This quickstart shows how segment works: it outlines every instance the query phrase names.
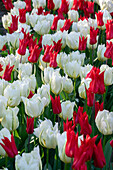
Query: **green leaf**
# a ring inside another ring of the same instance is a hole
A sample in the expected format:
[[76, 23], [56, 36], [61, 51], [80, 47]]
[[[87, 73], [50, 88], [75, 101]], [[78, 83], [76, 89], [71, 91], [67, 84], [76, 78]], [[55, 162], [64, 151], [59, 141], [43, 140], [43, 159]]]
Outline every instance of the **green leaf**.
[[44, 170], [52, 170], [52, 168], [50, 164], [48, 162], [48, 169], [46, 164], [45, 163]]
[[106, 161], [106, 169], [110, 168], [109, 167], [109, 163], [112, 152], [112, 148], [110, 144], [110, 142], [113, 138], [111, 138], [111, 139], [107, 141], [106, 146], [105, 144], [104, 154]]

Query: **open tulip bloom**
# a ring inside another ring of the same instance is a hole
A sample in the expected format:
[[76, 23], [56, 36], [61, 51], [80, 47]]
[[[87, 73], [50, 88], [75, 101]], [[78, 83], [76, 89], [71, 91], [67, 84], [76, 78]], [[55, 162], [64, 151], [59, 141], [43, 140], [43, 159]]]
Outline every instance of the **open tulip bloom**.
[[0, 35], [0, 169], [23, 170], [40, 170], [44, 169], [61, 170], [81, 170], [102, 169], [109, 170], [113, 169], [113, 0], [39, 0], [1, 0], [8, 13], [2, 17], [2, 24], [7, 33], [4, 35]]

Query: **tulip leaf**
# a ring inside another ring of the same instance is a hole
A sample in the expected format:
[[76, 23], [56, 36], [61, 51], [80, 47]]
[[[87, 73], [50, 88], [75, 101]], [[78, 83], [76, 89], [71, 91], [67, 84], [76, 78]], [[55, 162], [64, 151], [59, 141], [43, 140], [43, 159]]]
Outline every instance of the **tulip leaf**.
[[104, 154], [106, 161], [106, 169], [109, 169], [109, 163], [112, 152], [112, 148], [110, 144], [110, 141], [113, 139], [109, 139], [111, 140], [108, 140], [105, 146], [104, 153]]

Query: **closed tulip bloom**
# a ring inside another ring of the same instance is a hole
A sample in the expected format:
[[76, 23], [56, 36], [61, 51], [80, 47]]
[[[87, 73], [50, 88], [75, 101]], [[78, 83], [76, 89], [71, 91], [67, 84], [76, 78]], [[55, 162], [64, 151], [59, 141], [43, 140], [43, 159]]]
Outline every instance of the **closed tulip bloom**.
[[13, 107], [15, 108], [8, 107], [5, 112], [6, 112], [6, 113], [3, 118], [1, 123], [3, 127], [7, 128], [10, 132], [11, 132], [17, 129], [19, 125], [19, 121], [17, 115], [19, 111], [18, 107]]
[[104, 25], [103, 18], [103, 12], [99, 11], [100, 12], [96, 13], [97, 19], [97, 25], [99, 26], [103, 26]]
[[51, 96], [50, 95], [52, 104], [52, 109], [54, 114], [60, 114], [62, 110], [61, 108], [60, 97], [60, 96], [57, 97], [56, 95], [55, 99]]
[[109, 112], [108, 110], [104, 110], [102, 111], [98, 111], [97, 115], [95, 120], [96, 124], [97, 127], [100, 132], [105, 135], [111, 135], [113, 132], [113, 123], [112, 125], [113, 117], [113, 112]]
[[64, 118], [62, 119], [67, 120], [68, 117], [69, 121], [73, 116], [73, 114], [75, 102], [71, 102], [68, 100], [66, 101], [61, 103], [62, 112], [59, 114], [59, 117]]
[[31, 0], [25, 0], [26, 4], [26, 11], [29, 12], [32, 10], [31, 4]]
[[[7, 137], [4, 137], [4, 139], [2, 139], [2, 141], [3, 143], [0, 143], [1, 146], [3, 147], [7, 154], [8, 154], [9, 157], [14, 158], [15, 156], [18, 155], [18, 151], [15, 143], [15, 144], [14, 137], [13, 137], [13, 134], [11, 135], [11, 141]], [[4, 144], [3, 144], [4, 143]]]
[[71, 9], [72, 10], [73, 10], [77, 11], [78, 9], [79, 4], [78, 0], [73, 0], [73, 5]]
[[59, 18], [58, 16], [55, 16], [51, 27], [51, 30], [56, 30], [57, 29], [57, 25]]
[[27, 126], [26, 130], [28, 134], [32, 134], [34, 130], [34, 117], [32, 118], [30, 117], [29, 119], [27, 116]]
[[73, 90], [74, 89], [72, 80], [66, 77], [62, 77], [63, 83], [63, 91], [67, 93], [71, 93]]
[[19, 9], [19, 22], [21, 23], [25, 23], [26, 21], [26, 9], [22, 8], [24, 9]]
[[99, 101], [95, 102], [95, 119], [99, 110], [102, 111], [103, 111], [104, 102], [103, 101], [100, 105], [99, 102], [97, 102]]
[[96, 44], [97, 40], [97, 38], [96, 40], [97, 36], [98, 30], [94, 30], [94, 27], [90, 27], [90, 44], [92, 45]]
[[99, 142], [96, 147], [96, 145], [94, 145], [93, 157], [94, 161], [94, 166], [99, 168], [103, 168], [106, 164], [105, 156], [104, 155], [102, 145], [101, 140], [101, 138]]
[[105, 57], [105, 53], [106, 49], [105, 44], [101, 45], [98, 45], [97, 53], [97, 57], [99, 61], [106, 61], [108, 59]]
[[104, 54], [105, 57], [109, 59], [110, 57], [112, 60], [112, 66], [113, 64], [113, 44], [110, 40], [110, 42], [107, 42], [106, 49], [105, 53]]
[[67, 29], [68, 31], [71, 26], [73, 22], [74, 21], [69, 20], [71, 19], [66, 19], [66, 20], [63, 27], [60, 29], [62, 32], [65, 30], [67, 31]]
[[50, 52], [50, 62], [49, 66], [55, 68], [57, 67], [57, 60], [56, 62], [58, 52], [57, 52], [53, 51], [55, 52]]
[[28, 56], [28, 61], [32, 63], [37, 63], [39, 56], [41, 52], [42, 48], [40, 50], [39, 47], [40, 46], [36, 45], [35, 44], [34, 49], [33, 48], [29, 57]]

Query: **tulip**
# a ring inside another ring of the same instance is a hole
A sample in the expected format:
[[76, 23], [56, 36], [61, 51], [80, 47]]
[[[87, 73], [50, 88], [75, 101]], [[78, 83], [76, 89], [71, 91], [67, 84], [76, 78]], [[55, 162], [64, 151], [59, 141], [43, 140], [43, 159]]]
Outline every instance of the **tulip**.
[[100, 132], [105, 135], [111, 135], [113, 132], [113, 123], [112, 125], [113, 117], [113, 112], [109, 112], [108, 110], [104, 110], [102, 111], [98, 111], [97, 115], [95, 120], [96, 124], [97, 127]]
[[[17, 170], [28, 169], [37, 169], [42, 170], [42, 164], [40, 155], [39, 150], [39, 146], [35, 147], [34, 147], [33, 151], [32, 151], [29, 153], [22, 153], [22, 156], [18, 155], [15, 157], [15, 164], [16, 170], [19, 169]], [[29, 160], [31, 161], [28, 161]]]
[[13, 7], [12, 0], [2, 0], [3, 4], [4, 3], [6, 10], [10, 11]]
[[57, 29], [57, 25], [59, 18], [58, 16], [55, 16], [51, 27], [51, 30], [56, 30]]
[[18, 29], [18, 16], [14, 15], [16, 16], [11, 15], [12, 17], [12, 22], [10, 26], [9, 28], [8, 26], [9, 30], [10, 35], [11, 34]]
[[63, 83], [63, 91], [67, 93], [71, 93], [73, 90], [74, 89], [72, 80], [66, 77], [62, 77]]
[[49, 10], [53, 10], [55, 6], [54, 2], [52, 1], [54, 0], [48, 0], [47, 3], [47, 7]]
[[61, 44], [62, 39], [61, 39], [57, 41], [57, 43], [54, 41], [53, 40], [54, 46], [53, 47], [55, 51], [59, 53], [61, 50], [62, 42]]
[[33, 48], [29, 57], [28, 56], [28, 61], [32, 63], [36, 63], [37, 62], [42, 49], [43, 48], [39, 49], [39, 47], [40, 46], [36, 45], [35, 44], [34, 49]]
[[106, 39], [108, 40], [113, 39], [113, 19], [111, 20], [107, 20], [107, 23], [105, 24], [106, 28]]
[[107, 41], [106, 50], [104, 54], [105, 57], [109, 59], [110, 57], [112, 60], [112, 66], [113, 64], [113, 44], [110, 40], [109, 44]]
[[73, 5], [71, 9], [72, 10], [78, 11], [76, 10], [78, 10], [78, 6], [79, 4], [78, 0], [73, 0]]
[[19, 42], [19, 48], [17, 52], [19, 53], [17, 54], [24, 55], [25, 55], [27, 46], [28, 44], [28, 40], [26, 39], [20, 39]]
[[26, 4], [26, 11], [29, 12], [32, 10], [31, 5], [31, 0], [25, 0]]
[[106, 164], [106, 161], [104, 155], [102, 147], [101, 138], [99, 142], [96, 147], [96, 145], [94, 145], [93, 157], [94, 161], [94, 166], [99, 168], [103, 168]]
[[32, 134], [34, 130], [34, 117], [32, 118], [30, 117], [29, 119], [27, 116], [27, 125], [26, 130], [28, 134]]
[[71, 19], [66, 19], [66, 20], [63, 27], [60, 29], [62, 32], [65, 30], [67, 31], [67, 29], [68, 31], [71, 26], [73, 22], [74, 21], [69, 20]]
[[58, 97], [56, 96], [54, 100], [52, 96], [50, 96], [52, 104], [53, 113], [56, 114], [60, 114], [62, 110], [61, 108], [60, 97], [59, 95]]
[[78, 50], [83, 51], [86, 49], [87, 41], [87, 37], [86, 39], [83, 35], [82, 39], [80, 36], [79, 39], [79, 45]]
[[94, 12], [94, 2], [89, 2], [88, 0], [88, 12], [91, 14], [95, 13]]
[[59, 114], [59, 117], [64, 118], [62, 119], [67, 120], [67, 118], [70, 119], [73, 117], [73, 113], [75, 102], [71, 102], [68, 100], [66, 101], [61, 103], [62, 112]]
[[50, 62], [49, 66], [55, 68], [57, 67], [57, 63], [56, 60], [58, 52], [55, 52], [54, 50], [53, 54], [50, 50]]
[[63, 124], [64, 131], [73, 130], [75, 129], [75, 123], [72, 127], [72, 121], [68, 121], [68, 117], [66, 123], [64, 121]]
[[61, 0], [61, 5], [59, 9], [62, 11], [60, 12], [67, 14], [69, 5], [67, 0]]
[[97, 19], [97, 25], [99, 26], [103, 26], [104, 25], [103, 18], [103, 12], [99, 11], [100, 12], [96, 13]]
[[11, 81], [11, 74], [14, 67], [14, 65], [10, 67], [10, 65], [9, 63], [6, 67], [3, 75], [2, 78], [3, 79], [7, 81]]
[[97, 36], [98, 30], [94, 30], [94, 27], [90, 27], [90, 44], [92, 45], [96, 44], [97, 40], [96, 38]]
[[21, 23], [25, 23], [26, 21], [26, 9], [22, 8], [24, 9], [19, 9], [19, 22]]
[[[8, 154], [9, 157], [14, 158], [15, 156], [18, 155], [18, 151], [16, 147], [16, 144], [15, 144], [14, 137], [13, 137], [13, 134], [11, 135], [11, 141], [7, 137], [4, 137], [4, 139], [2, 139], [2, 141], [3, 143], [0, 143], [1, 146], [3, 147], [7, 154]], [[4, 144], [3, 144], [4, 143]]]
[[60, 160], [64, 162], [65, 163], [70, 163], [71, 162], [71, 158], [67, 156], [66, 157], [65, 148], [67, 139], [66, 132], [61, 133], [63, 134], [58, 133], [57, 136], [58, 150], [58, 152]]
[[95, 102], [95, 119], [99, 110], [102, 111], [103, 111], [103, 107], [104, 103], [102, 102], [100, 105], [99, 102]]

